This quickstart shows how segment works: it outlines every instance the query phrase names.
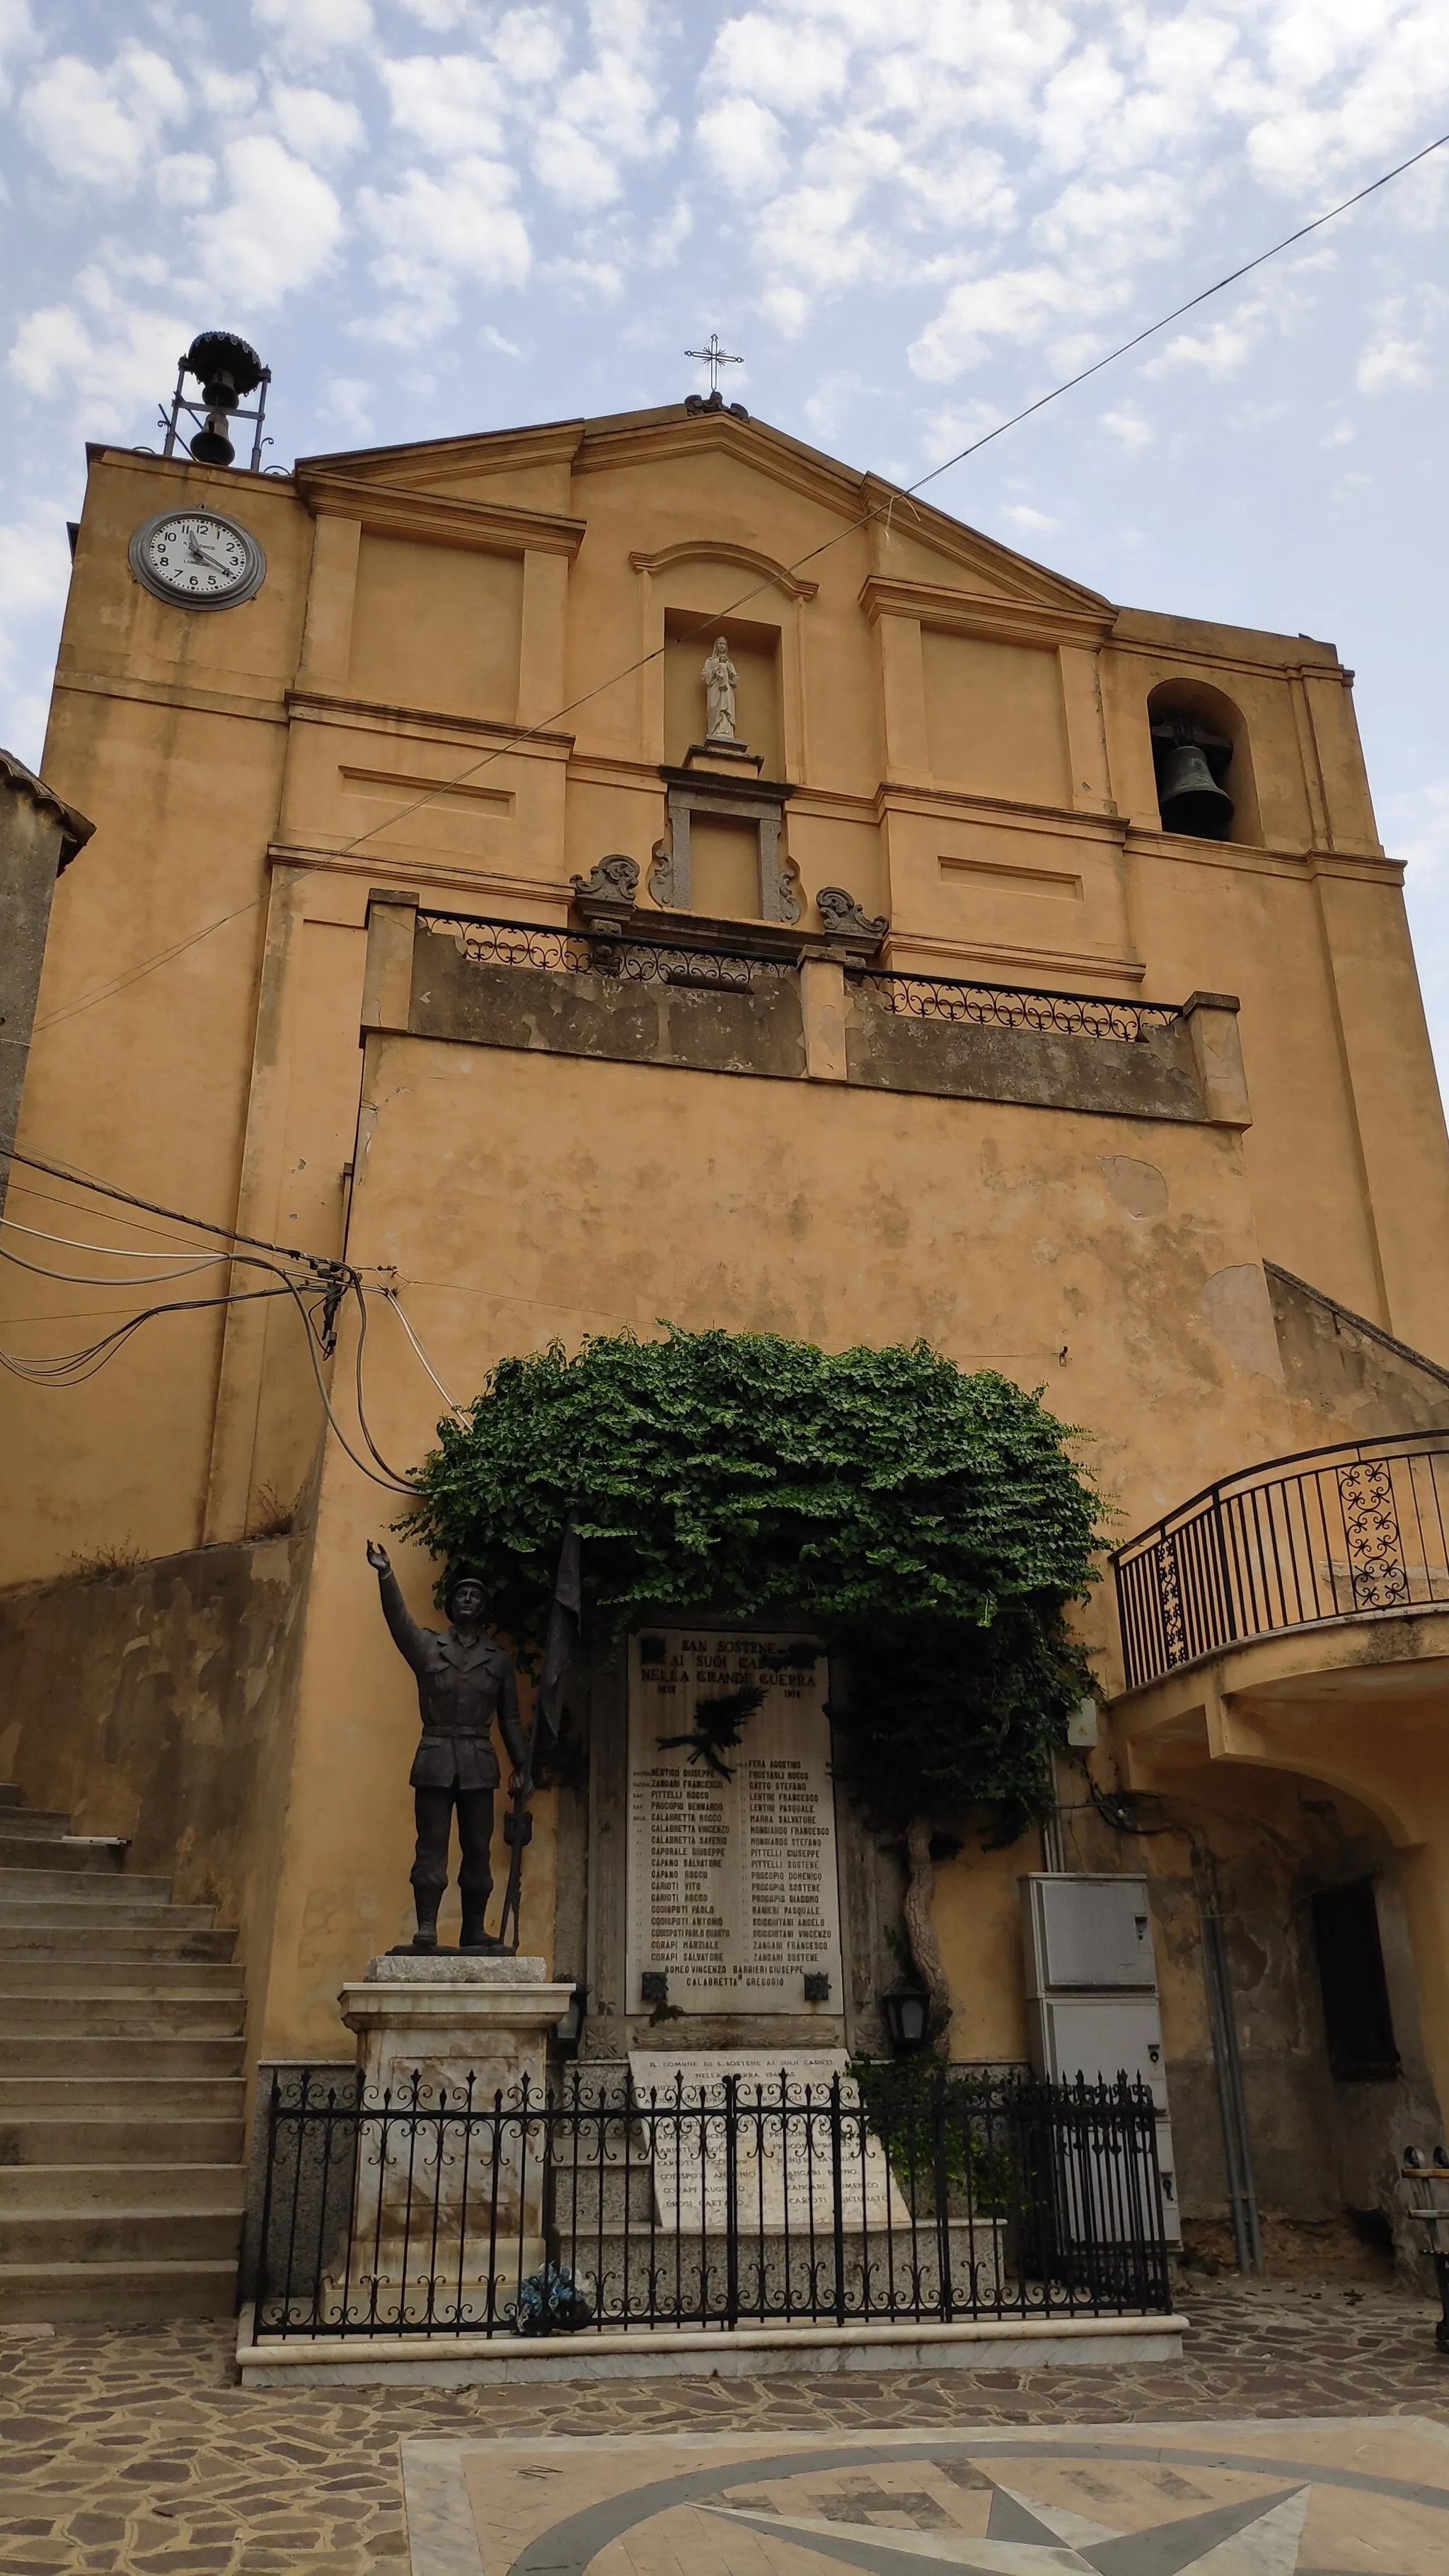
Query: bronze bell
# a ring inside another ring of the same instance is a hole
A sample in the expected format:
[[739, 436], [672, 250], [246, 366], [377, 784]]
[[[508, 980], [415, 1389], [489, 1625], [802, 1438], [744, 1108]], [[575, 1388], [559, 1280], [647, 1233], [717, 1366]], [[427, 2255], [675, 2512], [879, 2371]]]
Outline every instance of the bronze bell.
[[1214, 778], [1202, 746], [1194, 741], [1174, 745], [1163, 754], [1158, 775], [1159, 809], [1164, 830], [1218, 840], [1227, 839], [1235, 810], [1232, 800]]

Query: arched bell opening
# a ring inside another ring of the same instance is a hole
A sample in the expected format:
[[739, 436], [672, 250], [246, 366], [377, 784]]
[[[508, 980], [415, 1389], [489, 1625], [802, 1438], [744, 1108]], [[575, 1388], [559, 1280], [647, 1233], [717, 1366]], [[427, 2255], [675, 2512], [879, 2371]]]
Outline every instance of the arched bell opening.
[[1239, 708], [1218, 690], [1202, 682], [1186, 680], [1162, 682], [1150, 695], [1147, 707], [1162, 830], [1198, 838], [1261, 844], [1262, 837], [1246, 724]]

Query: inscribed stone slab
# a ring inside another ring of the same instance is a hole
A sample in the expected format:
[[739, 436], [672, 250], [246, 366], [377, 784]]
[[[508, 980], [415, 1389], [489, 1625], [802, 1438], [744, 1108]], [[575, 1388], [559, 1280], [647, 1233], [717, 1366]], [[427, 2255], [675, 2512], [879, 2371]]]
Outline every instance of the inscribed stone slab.
[[[629, 2063], [635, 2102], [667, 2106], [650, 2128], [657, 2222], [682, 2233], [724, 2229], [728, 2212], [723, 2114], [716, 2119], [708, 2106], [726, 2103], [725, 2078], [736, 2077], [735, 2204], [737, 2225], [770, 2233], [789, 2227], [798, 2236], [810, 2223], [822, 2235], [834, 2225], [833, 2155], [829, 2117], [811, 2118], [815, 2104], [828, 2109], [833, 2081], [839, 2079], [843, 2137], [840, 2214], [845, 2225], [909, 2226], [909, 2211], [891, 2176], [883, 2148], [860, 2117], [858, 2090], [843, 2051], [631, 2052]], [[679, 2117], [669, 2117], [668, 2106], [678, 2103]]]
[[[840, 2010], [841, 1959], [836, 1840], [822, 1646], [801, 1632], [742, 1636], [692, 1629], [651, 1629], [630, 1644], [627, 2011], [648, 2010], [640, 1980], [650, 1970], [668, 1977], [668, 2004], [689, 2013], [796, 2014], [803, 2010], [806, 1976], [829, 1980], [829, 2001]], [[721, 1749], [718, 1769], [705, 1759], [693, 1734], [703, 1704], [749, 1688], [763, 1691], [762, 1706], [742, 1721], [739, 1745]]]

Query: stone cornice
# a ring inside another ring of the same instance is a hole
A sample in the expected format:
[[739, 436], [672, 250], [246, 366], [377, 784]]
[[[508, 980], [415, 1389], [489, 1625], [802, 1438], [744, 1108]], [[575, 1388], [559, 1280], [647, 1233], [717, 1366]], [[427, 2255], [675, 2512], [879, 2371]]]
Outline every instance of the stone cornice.
[[1064, 644], [1093, 650], [1108, 640], [1112, 632], [1113, 612], [1105, 602], [1098, 608], [1076, 604], [1070, 600], [1011, 598], [965, 593], [939, 585], [872, 575], [860, 586], [859, 603], [873, 623], [884, 614], [916, 619], [925, 629], [1051, 648]]
[[390, 704], [314, 688], [293, 688], [286, 693], [285, 704], [288, 718], [433, 738], [440, 734], [451, 734], [466, 742], [481, 737], [520, 751], [536, 750], [550, 757], [566, 756], [572, 749], [574, 736], [492, 719]]
[[818, 595], [819, 583], [801, 579], [789, 568], [761, 552], [730, 540], [701, 538], [681, 541], [653, 553], [632, 552], [628, 559], [632, 569], [653, 575], [694, 560], [724, 561], [756, 573], [794, 599], [810, 602]]
[[454, 499], [361, 475], [317, 471], [299, 466], [295, 472], [299, 492], [313, 516], [330, 515], [358, 522], [366, 533], [517, 556], [534, 551], [575, 556], [586, 532], [584, 521], [476, 498]]

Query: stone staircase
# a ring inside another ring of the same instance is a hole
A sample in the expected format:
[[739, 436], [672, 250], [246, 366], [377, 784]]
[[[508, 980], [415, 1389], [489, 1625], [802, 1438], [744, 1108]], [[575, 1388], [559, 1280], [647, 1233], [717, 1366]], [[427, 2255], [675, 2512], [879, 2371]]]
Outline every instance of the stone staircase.
[[0, 1785], [0, 2321], [128, 2322], [227, 2314], [233, 2309], [243, 2206], [243, 1978], [232, 1958], [235, 1934], [213, 1928], [213, 1908], [172, 1903], [169, 1880], [124, 1872], [122, 1846], [67, 1837], [67, 1818], [26, 1809], [16, 1788]]

